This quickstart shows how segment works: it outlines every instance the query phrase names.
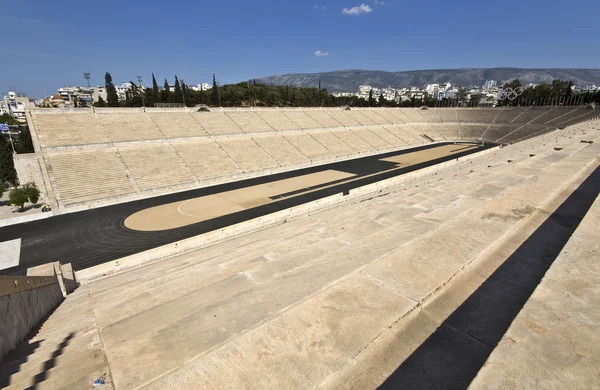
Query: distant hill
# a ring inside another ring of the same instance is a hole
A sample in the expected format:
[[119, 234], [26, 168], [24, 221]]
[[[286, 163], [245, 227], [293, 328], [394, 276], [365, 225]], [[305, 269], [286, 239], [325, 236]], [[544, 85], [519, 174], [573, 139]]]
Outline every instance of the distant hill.
[[572, 81], [577, 85], [583, 85], [600, 84], [600, 69], [531, 69], [509, 68], [467, 68], [461, 69], [422, 70], [394, 72], [363, 70], [344, 70], [320, 73], [301, 73], [269, 76], [255, 79], [259, 82], [272, 85], [289, 85], [305, 87], [312, 87], [317, 86], [320, 79], [323, 88], [327, 88], [330, 92], [343, 91], [350, 92], [357, 91], [359, 85], [367, 84], [379, 88], [389, 87], [398, 88], [410, 86], [422, 86], [432, 83], [450, 82], [455, 85], [464, 86], [481, 85], [487, 80], [495, 80], [501, 83], [514, 80], [518, 78], [523, 84], [549, 82], [555, 79], [568, 80]]

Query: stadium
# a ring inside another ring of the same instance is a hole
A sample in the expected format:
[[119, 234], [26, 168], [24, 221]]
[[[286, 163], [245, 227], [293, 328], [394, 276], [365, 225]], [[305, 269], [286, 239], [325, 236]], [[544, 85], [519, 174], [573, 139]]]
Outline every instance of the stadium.
[[[116, 388], [239, 388], [433, 388], [449, 382], [456, 388], [488, 388], [558, 385], [547, 378], [559, 355], [569, 375], [582, 375], [583, 388], [597, 376], [598, 347], [581, 341], [594, 332], [597, 275], [600, 172], [600, 113], [594, 106], [473, 108], [196, 108], [92, 108], [31, 110], [26, 113], [35, 152], [14, 160], [21, 183], [35, 181], [52, 211], [0, 223], [0, 243], [10, 266], [1, 271], [5, 282], [3, 329], [1, 380], [9, 389], [34, 386], [79, 388], [99, 379]], [[556, 300], [544, 299], [552, 292], [559, 294]]]

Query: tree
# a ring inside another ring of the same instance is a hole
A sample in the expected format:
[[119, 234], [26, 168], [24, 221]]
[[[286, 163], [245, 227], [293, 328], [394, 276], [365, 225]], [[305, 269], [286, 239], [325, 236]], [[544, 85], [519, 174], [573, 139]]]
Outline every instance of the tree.
[[218, 85], [216, 81], [216, 76], [213, 72], [213, 79], [212, 98], [212, 102], [214, 106], [219, 107], [221, 106], [221, 102], [219, 89]]
[[102, 96], [99, 96], [98, 101], [94, 104], [96, 108], [97, 107], [106, 107], [106, 103]]
[[24, 207], [24, 204], [27, 202], [28, 198], [26, 191], [22, 188], [18, 188], [16, 187], [10, 191], [9, 196], [9, 204], [19, 207], [19, 211], [23, 211]]
[[385, 106], [386, 99], [385, 99], [383, 94], [381, 91], [378, 101], [378, 105], [381, 107]]
[[175, 75], [174, 99], [175, 102], [178, 103], [182, 103], [182, 92], [179, 80], [177, 76]]
[[152, 88], [146, 88], [144, 92], [144, 96], [145, 104], [147, 107], [153, 107], [154, 105], [157, 101], [155, 101], [155, 96], [153, 92], [154, 92]]
[[35, 183], [33, 182], [28, 182], [22, 187], [24, 191], [27, 196], [28, 201], [33, 204], [37, 204], [38, 201], [40, 196], [40, 192]]
[[18, 140], [15, 146], [15, 149], [18, 154], [33, 153], [34, 149], [30, 132], [28, 127], [23, 127], [25, 128], [20, 128], [19, 137], [18, 135]]
[[13, 116], [6, 112], [5, 114], [0, 115], [0, 123], [6, 123], [9, 125], [19, 125], [19, 123]]
[[157, 103], [161, 101], [162, 100], [161, 97], [158, 85], [157, 84], [154, 74], [152, 72], [152, 86], [153, 84], [152, 90], [154, 98], [154, 102]]
[[112, 77], [109, 72], [106, 72], [105, 77], [105, 86], [107, 94], [107, 102], [109, 107], [118, 107], [119, 105], [119, 101], [117, 92], [112, 80]]
[[376, 105], [375, 100], [373, 96], [373, 90], [372, 88], [369, 92], [369, 94], [368, 103], [369, 107], [374, 107]]
[[170, 103], [171, 101], [171, 96], [170, 87], [168, 83], [167, 79], [165, 79], [162, 94], [162, 101], [165, 103]]
[[483, 96], [484, 95], [480, 94], [475, 93], [470, 95], [470, 106], [477, 106]]
[[457, 92], [455, 96], [458, 101], [461, 102], [466, 100], [467, 96], [467, 92], [465, 88], [464, 87], [460, 87]]
[[183, 96], [183, 100], [184, 104], [188, 106], [192, 106], [192, 98], [190, 94], [190, 90], [187, 86], [183, 80], [181, 82], [181, 87]]
[[131, 87], [126, 93], [126, 106], [131, 107], [141, 107], [142, 105], [141, 90], [138, 85], [137, 85], [132, 81], [130, 81]]
[[3, 196], [5, 189], [4, 183], [0, 182], [0, 199]]
[[12, 184], [12, 185], [16, 185], [17, 180], [17, 176], [14, 167], [12, 148], [9, 140], [7, 135], [0, 134], [0, 183], [8, 182]]

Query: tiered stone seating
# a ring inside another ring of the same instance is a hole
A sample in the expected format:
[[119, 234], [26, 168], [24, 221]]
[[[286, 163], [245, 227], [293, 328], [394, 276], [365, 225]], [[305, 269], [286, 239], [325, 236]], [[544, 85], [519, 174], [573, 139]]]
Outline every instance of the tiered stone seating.
[[420, 135], [424, 134], [432, 138], [437, 141], [445, 141], [445, 138], [433, 125], [421, 123], [413, 123], [409, 125], [409, 129], [411, 127]]
[[458, 121], [457, 110], [453, 109], [449, 109], [448, 108], [444, 109], [438, 109], [437, 112], [443, 122], [454, 122], [456, 123]]
[[493, 123], [495, 119], [501, 110], [496, 108], [494, 109], [478, 109], [477, 122], [480, 123]]
[[523, 108], [515, 108], [509, 107], [511, 108], [504, 108], [498, 115], [494, 123], [501, 124], [511, 123], [516, 117], [522, 114], [525, 109]]
[[211, 140], [196, 141], [181, 143], [173, 143], [174, 148], [199, 180], [203, 180], [240, 173], [242, 173], [238, 166], [234, 163], [217, 143]]
[[[34, 387], [40, 370], [69, 334], [74, 335], [60, 358], [70, 364], [57, 364], [42, 384], [48, 388], [78, 387], [106, 371], [108, 388], [302, 388], [310, 376], [310, 387], [343, 388], [346, 383], [358, 388], [376, 387], [404, 362], [410, 362], [414, 348], [394, 348], [410, 337], [415, 347], [435, 338], [445, 318], [419, 317], [420, 309], [437, 291], [439, 298], [455, 297], [432, 302], [446, 313], [456, 312], [466, 297], [527, 238], [526, 234], [519, 235], [525, 218], [535, 224], [539, 214], [514, 213], [515, 204], [524, 210], [537, 210], [555, 200], [554, 191], [574, 176], [593, 158], [584, 154], [573, 155], [580, 164], [560, 160], [554, 168], [523, 172], [522, 165], [508, 164], [506, 160], [528, 154], [504, 148], [503, 152], [460, 169], [442, 170], [436, 178], [425, 177], [413, 184], [385, 191], [386, 196], [353, 202], [196, 250], [183, 251], [167, 260], [147, 264], [94, 281], [72, 293], [30, 339], [29, 346], [36, 346], [27, 357], [8, 361], [3, 378], [14, 388]], [[506, 376], [514, 375], [512, 364], [498, 365], [492, 358], [492, 372], [499, 380], [475, 378], [475, 388], [516, 383]], [[524, 337], [534, 333], [537, 340], [548, 339], [547, 331], [532, 332], [532, 324], [523, 323], [524, 339], [516, 343], [506, 338], [498, 345], [521, 350], [518, 356], [531, 362], [522, 345], [538, 348]], [[562, 322], [556, 326], [566, 330], [564, 314], [543, 307], [548, 303], [546, 288], [537, 310]], [[459, 352], [456, 366], [469, 364], [468, 354], [482, 350], [487, 354], [491, 349], [482, 343]], [[492, 264], [481, 255], [488, 253], [492, 245], [507, 246], [500, 261]], [[595, 274], [570, 262], [565, 272], [572, 271], [571, 285], [579, 288], [580, 274]], [[571, 341], [553, 337], [573, 359], [578, 360]], [[585, 278], [587, 288], [568, 291], [594, 293], [598, 278]], [[585, 295], [563, 294], [564, 297], [582, 302], [583, 311], [590, 307]], [[559, 381], [568, 385], [582, 371], [569, 370]], [[577, 312], [572, 314], [590, 325], [581, 329], [594, 332], [595, 322]], [[596, 370], [590, 365], [584, 387], [593, 387]], [[536, 378], [547, 378], [547, 365], [536, 365]], [[451, 336], [468, 330], [469, 322], [458, 323], [459, 330], [450, 329]], [[530, 366], [517, 373], [532, 384]], [[535, 154], [553, 154], [552, 148], [535, 146]], [[423, 377], [419, 365], [408, 370], [408, 376]], [[393, 361], [384, 361], [392, 346]], [[441, 382], [442, 374], [427, 383]], [[556, 273], [551, 280], [564, 282]], [[497, 281], [511, 283], [510, 276]], [[102, 345], [98, 347], [98, 334], [102, 334]], [[560, 360], [555, 366], [558, 369], [565, 364]], [[511, 229], [517, 241], [511, 241]]]
[[407, 109], [401, 109], [401, 111], [404, 115], [408, 117], [408, 122], [414, 123], [425, 122], [427, 122], [426, 121], [425, 117], [421, 114], [421, 110], [416, 108], [411, 108]]
[[175, 138], [198, 137], [206, 136], [207, 134], [198, 122], [194, 119], [190, 113], [165, 112], [163, 113], [148, 113], [149, 116], [159, 128], [164, 135], [168, 138]]
[[346, 114], [361, 125], [363, 126], [366, 125], [375, 124], [375, 122], [371, 119], [366, 116], [359, 110], [349, 110], [351, 111], [346, 111], [345, 114]]
[[565, 113], [561, 110], [557, 108], [553, 108], [549, 109], [545, 108], [540, 108], [540, 109], [544, 114], [542, 115], [540, 111], [540, 115], [529, 123], [534, 124], [543, 124], [547, 122], [557, 118], [559, 116], [564, 114]]
[[248, 133], [257, 132], [263, 132], [274, 131], [273, 127], [272, 127], [262, 118], [258, 114], [254, 112], [246, 111], [232, 111], [225, 114], [230, 117], [242, 130]]
[[311, 160], [321, 159], [334, 157], [334, 154], [314, 139], [314, 138], [307, 134], [292, 134], [284, 136], [291, 143], [302, 153]]
[[365, 153], [363, 152], [368, 152], [373, 150], [373, 146], [364, 140], [363, 138], [356, 134], [356, 132], [352, 130], [353, 131], [349, 131], [338, 133], [338, 136], [347, 144], [352, 148], [358, 152]]
[[326, 113], [331, 116], [331, 117], [342, 125], [345, 126], [360, 126], [360, 123], [351, 117], [347, 114], [350, 111], [346, 110], [326, 110]]
[[301, 128], [286, 116], [282, 111], [264, 110], [266, 111], [257, 111], [257, 115], [258, 115], [264, 120], [274, 129], [278, 131], [294, 130], [298, 130]]
[[305, 113], [310, 117], [321, 125], [321, 126], [326, 128], [331, 127], [342, 127], [343, 125], [330, 116], [327, 112], [319, 110], [306, 110]]
[[397, 118], [397, 120], [393, 122], [394, 124], [410, 122], [412, 120], [406, 115], [405, 115], [402, 109], [384, 109], [383, 111], [396, 118]]
[[526, 124], [539, 117], [544, 115], [548, 110], [547, 108], [536, 108], [530, 107], [512, 121], [511, 123], [518, 124]]
[[152, 145], [150, 146], [141, 146], [130, 148], [120, 148], [119, 151], [126, 165], [138, 186], [142, 191], [146, 191], [164, 187], [170, 187], [188, 184], [195, 182], [195, 178], [169, 145]]
[[403, 123], [404, 121], [400, 119], [395, 115], [392, 113], [393, 111], [387, 109], [377, 110], [377, 114], [382, 117], [386, 119], [388, 124], [396, 124]]
[[323, 126], [313, 119], [306, 114], [305, 112], [296, 110], [291, 110], [289, 111], [283, 111], [284, 115], [286, 116], [295, 123], [302, 129], [313, 129], [322, 128]]
[[231, 134], [239, 134], [244, 132], [231, 118], [224, 113], [220, 112], [197, 112], [191, 114], [194, 118], [205, 130], [211, 136]]
[[491, 125], [483, 135], [483, 139], [489, 141], [494, 142], [499, 139], [501, 139], [506, 136], [518, 129], [521, 126], [517, 125], [512, 126], [504, 125]]
[[478, 122], [478, 109], [464, 109], [460, 110], [456, 110], [458, 117], [459, 122], [463, 123], [468, 122]]
[[556, 110], [562, 114], [553, 119], [545, 122], [545, 124], [556, 125], [567, 122], [572, 119], [577, 117], [583, 114], [583, 112], [577, 109], [564, 109], [560, 110]]
[[146, 113], [99, 113], [97, 115], [103, 127], [113, 142], [137, 141], [159, 139], [164, 138], [164, 135]]
[[484, 132], [488, 129], [489, 125], [478, 125], [460, 124], [460, 129], [463, 140], [476, 140], [480, 139]]
[[337, 156], [346, 156], [356, 154], [356, 151], [343, 141], [344, 135], [350, 130], [343, 130], [334, 132], [328, 131], [321, 131], [311, 132], [311, 136], [330, 151]]
[[218, 141], [218, 143], [234, 162], [245, 172], [254, 171], [277, 167], [278, 165], [275, 160], [268, 155], [253, 139], [244, 139], [242, 140], [226, 140]]
[[87, 113], [53, 114], [36, 113], [34, 112], [32, 116], [41, 148], [63, 146], [106, 143], [111, 141], [102, 127], [95, 114]]
[[270, 136], [257, 136], [253, 137], [254, 141], [264, 149], [279, 165], [284, 166], [310, 162], [309, 159], [305, 156], [294, 146], [286, 139], [282, 135]]
[[405, 142], [384, 128], [382, 127], [379, 127], [375, 128], [371, 128], [371, 131], [379, 137], [384, 140], [389, 144], [393, 146], [401, 146], [406, 144]]
[[386, 142], [386, 141], [379, 137], [367, 128], [363, 128], [361, 129], [354, 129], [353, 132], [362, 138], [375, 148], [378, 149], [386, 149], [390, 148], [390, 144]]
[[420, 114], [424, 117], [427, 122], [441, 122], [441, 120], [438, 114], [437, 115], [437, 110], [431, 109], [427, 109], [429, 110], [420, 110]]
[[512, 143], [517, 142], [525, 138], [544, 133], [550, 130], [550, 128], [541, 128], [535, 127], [523, 126], [511, 133], [507, 134], [503, 137], [495, 140], [496, 141], [506, 143]]
[[406, 130], [409, 129], [408, 125], [399, 125], [395, 126], [391, 126], [384, 128], [407, 144], [412, 145], [421, 144], [425, 142], [425, 140], [417, 134], [413, 128], [410, 128], [410, 132]]
[[442, 134], [445, 139], [450, 140], [457, 140], [461, 138], [460, 130], [458, 123], [438, 123], [433, 125], [440, 134]]
[[360, 112], [373, 121], [377, 124], [390, 124], [394, 122], [392, 122], [386, 118], [380, 115], [380, 112], [384, 110], [364, 110]]
[[135, 193], [136, 189], [126, 174], [126, 168], [113, 149], [97, 151], [87, 151], [71, 153], [47, 154], [47, 162], [51, 168], [51, 174], [54, 178], [62, 200], [66, 204], [73, 204]]

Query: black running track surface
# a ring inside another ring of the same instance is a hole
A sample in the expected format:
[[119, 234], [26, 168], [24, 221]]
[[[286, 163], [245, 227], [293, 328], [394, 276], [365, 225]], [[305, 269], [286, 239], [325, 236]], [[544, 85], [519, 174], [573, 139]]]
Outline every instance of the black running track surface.
[[[352, 189], [460, 157], [495, 146], [491, 143], [484, 146], [400, 169], [393, 163], [383, 161], [379, 159], [437, 147], [444, 144], [440, 143], [415, 148], [366, 157], [262, 177], [124, 203], [75, 213], [71, 213], [31, 222], [0, 228], [0, 242], [21, 238], [21, 254], [19, 266], [0, 271], [3, 275], [24, 275], [28, 267], [58, 261], [64, 264], [71, 263], [74, 270], [80, 270], [211, 231], [339, 193], [347, 193]], [[357, 174], [358, 179], [275, 202], [190, 225], [170, 230], [145, 232], [128, 229], [124, 225], [125, 219], [133, 213], [151, 207], [260, 184], [276, 181], [325, 170], [337, 170]], [[365, 178], [359, 177], [373, 175]]]

